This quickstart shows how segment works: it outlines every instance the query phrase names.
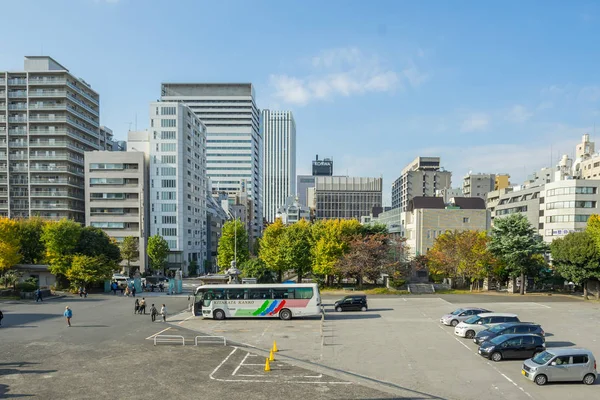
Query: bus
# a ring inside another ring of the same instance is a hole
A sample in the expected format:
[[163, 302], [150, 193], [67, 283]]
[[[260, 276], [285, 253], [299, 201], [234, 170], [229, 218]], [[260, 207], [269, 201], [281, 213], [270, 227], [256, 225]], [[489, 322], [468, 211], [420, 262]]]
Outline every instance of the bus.
[[251, 318], [256, 317], [278, 317], [283, 320], [289, 320], [295, 317], [315, 316], [321, 314], [321, 299], [318, 284], [297, 284], [225, 284], [205, 285], [195, 288], [194, 315], [220, 320], [237, 317]]

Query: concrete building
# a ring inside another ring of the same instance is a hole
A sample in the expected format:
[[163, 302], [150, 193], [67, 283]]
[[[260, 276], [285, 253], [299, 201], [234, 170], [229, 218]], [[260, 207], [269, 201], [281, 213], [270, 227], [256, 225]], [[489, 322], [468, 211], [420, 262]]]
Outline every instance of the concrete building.
[[73, 75], [63, 66], [49, 56], [26, 56], [23, 71], [15, 72], [0, 72], [0, 216], [15, 218], [24, 218], [36, 216], [52, 220], [67, 218], [83, 224], [85, 219], [84, 176], [84, 152], [100, 149], [99, 130], [99, 95], [83, 80]]
[[207, 127], [207, 174], [213, 184], [213, 195], [218, 196], [218, 193], [224, 191], [233, 195], [241, 190], [246, 191], [253, 204], [252, 226], [249, 235], [255, 239], [261, 236], [263, 221], [262, 208], [262, 155], [263, 147], [260, 129], [260, 116], [255, 101], [254, 86], [249, 83], [162, 83], [161, 97], [162, 101], [174, 101], [186, 103]]
[[[131, 262], [132, 270], [125, 273], [131, 273], [138, 269], [142, 272], [146, 271], [148, 265], [146, 251], [148, 232], [148, 171], [145, 154], [141, 152], [128, 152], [94, 151], [85, 153], [85, 194], [86, 202], [85, 207], [86, 225], [102, 229], [111, 237], [120, 243], [128, 236], [134, 237], [138, 240], [139, 252], [138, 260]], [[122, 263], [124, 268], [128, 265], [125, 259]]]
[[496, 181], [496, 175], [494, 174], [473, 173], [469, 172], [463, 179], [463, 183], [462, 190], [463, 188], [464, 197], [478, 197], [484, 199], [486, 198], [486, 193], [494, 190]]
[[513, 191], [513, 187], [508, 187], [496, 190], [486, 193], [486, 207], [490, 213], [491, 219], [493, 221], [495, 214], [496, 207], [499, 205], [501, 198], [505, 198], [507, 194]]
[[404, 214], [405, 236], [407, 240], [408, 251], [410, 257], [425, 255], [432, 247], [437, 237], [447, 231], [463, 231], [468, 230], [487, 231], [490, 227], [490, 220], [483, 199], [477, 198], [455, 197], [449, 204], [445, 204], [441, 197], [414, 197], [411, 201], [408, 209]]
[[150, 123], [148, 145], [144, 143], [138, 144], [138, 134], [131, 135], [128, 139], [133, 148], [137, 146], [148, 149], [150, 157], [150, 235], [159, 234], [168, 242], [170, 251], [167, 261], [167, 269], [181, 269], [184, 275], [188, 275], [188, 267], [192, 262], [198, 265], [201, 273], [207, 256], [207, 206], [206, 202], [208, 183], [206, 177], [206, 127], [188, 106], [180, 102], [155, 102], [150, 104]]
[[309, 197], [309, 190], [314, 189], [315, 181], [315, 176], [333, 176], [333, 157], [326, 157], [320, 161], [318, 154], [312, 162], [312, 175], [298, 175], [297, 180], [297, 186], [296, 195], [298, 198], [298, 202], [302, 205], [306, 205], [313, 209], [315, 208], [309, 204], [309, 200], [314, 194], [314, 190], [312, 191]]
[[501, 190], [507, 188], [511, 186], [510, 178], [510, 174], [496, 174], [495, 179], [494, 190]]
[[392, 208], [400, 208], [406, 212], [410, 200], [416, 196], [435, 196], [436, 190], [447, 189], [451, 188], [451, 172], [444, 170], [441, 166], [439, 157], [418, 157], [403, 169], [400, 177], [392, 184]]
[[295, 194], [296, 186], [296, 127], [292, 111], [274, 111], [266, 109], [261, 111], [261, 126], [263, 141], [263, 217], [269, 223], [274, 222], [279, 208], [285, 204], [287, 198]]
[[463, 190], [462, 188], [446, 188], [444, 189], [440, 189], [436, 190], [435, 197], [439, 197], [443, 198], [445, 203], [448, 203], [452, 198], [457, 197], [464, 197]]
[[218, 271], [217, 266], [217, 257], [218, 243], [222, 233], [223, 224], [228, 220], [228, 216], [219, 203], [212, 195], [212, 192], [207, 192], [207, 259], [204, 266], [204, 273], [215, 273]]
[[309, 189], [314, 188], [315, 184], [315, 176], [309, 175], [297, 175], [297, 189], [296, 194], [298, 198], [298, 202], [303, 205], [308, 205], [308, 199], [309, 197], [308, 193]]
[[99, 142], [100, 150], [104, 150], [113, 151], [115, 147], [115, 143], [113, 139], [113, 131], [105, 126], [99, 126]]
[[[491, 215], [492, 224], [495, 219], [515, 213], [520, 213], [527, 217], [528, 221], [538, 230], [538, 225], [540, 210], [540, 196], [544, 186], [542, 185], [533, 185], [529, 186], [516, 186], [509, 190], [502, 191], [496, 198], [497, 203]], [[490, 213], [492, 211], [490, 207]]]
[[311, 221], [311, 212], [309, 208], [299, 203], [298, 198], [292, 196], [287, 198], [285, 204], [278, 209], [276, 216], [277, 219], [281, 219], [282, 223], [286, 225], [295, 223], [303, 219], [307, 221]]
[[370, 215], [375, 207], [381, 207], [382, 203], [382, 178], [369, 178], [338, 176], [317, 176], [315, 180], [315, 185], [314, 190], [310, 193], [313, 198], [309, 200], [309, 204], [315, 204], [315, 213], [316, 219], [355, 219], [359, 220], [363, 216]]

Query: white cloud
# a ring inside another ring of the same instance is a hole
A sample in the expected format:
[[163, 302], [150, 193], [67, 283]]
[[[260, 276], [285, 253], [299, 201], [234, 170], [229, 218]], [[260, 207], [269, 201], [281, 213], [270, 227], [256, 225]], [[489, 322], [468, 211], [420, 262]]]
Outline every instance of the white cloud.
[[274, 74], [270, 76], [270, 84], [274, 91], [274, 97], [288, 103], [304, 105], [313, 100], [323, 100], [330, 99], [336, 96], [349, 96], [377, 92], [392, 92], [403, 87], [403, 83], [416, 87], [428, 80], [428, 75], [419, 70], [418, 66], [412, 61], [399, 73], [388, 67], [375, 55], [366, 55], [355, 47], [326, 50], [311, 59], [312, 72], [304, 76], [292, 76], [285, 74]]
[[460, 130], [466, 133], [486, 130], [488, 127], [490, 122], [490, 118], [487, 114], [483, 113], [473, 113], [463, 120]]
[[528, 120], [534, 115], [533, 112], [528, 111], [527, 108], [521, 105], [516, 105], [506, 114], [506, 119], [511, 122], [518, 123], [522, 123]]

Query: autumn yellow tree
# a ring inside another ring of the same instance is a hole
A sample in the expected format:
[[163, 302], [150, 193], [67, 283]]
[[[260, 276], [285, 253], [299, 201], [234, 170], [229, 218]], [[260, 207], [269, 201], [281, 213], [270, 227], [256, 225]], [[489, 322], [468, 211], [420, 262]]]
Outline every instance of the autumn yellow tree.
[[4, 272], [20, 262], [22, 258], [20, 251], [19, 237], [18, 233], [19, 227], [17, 221], [6, 218], [0, 218], [0, 272]]

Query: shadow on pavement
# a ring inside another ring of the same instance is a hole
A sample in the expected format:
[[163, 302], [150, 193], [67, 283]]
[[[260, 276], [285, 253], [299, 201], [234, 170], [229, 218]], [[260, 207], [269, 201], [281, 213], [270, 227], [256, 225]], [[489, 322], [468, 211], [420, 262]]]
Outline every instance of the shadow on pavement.
[[546, 341], [546, 347], [549, 348], [562, 347], [566, 347], [575, 346], [576, 344], [572, 342], [568, 341]]
[[21, 370], [13, 368], [9, 369], [0, 369], [0, 376], [16, 374], [47, 374], [55, 372], [57, 372], [57, 370]]
[[10, 394], [8, 393], [10, 390], [8, 385], [0, 384], [0, 398], [4, 399], [11, 398], [36, 397], [34, 395], [20, 394]]
[[36, 365], [40, 363], [27, 362], [25, 361], [23, 362], [14, 362], [0, 363], [0, 367], [5, 366], [17, 366], [21, 367], [25, 365]]
[[2, 328], [19, 328], [32, 327], [30, 326], [22, 326], [29, 324], [53, 318], [62, 317], [62, 314], [55, 313], [53, 314], [48, 314], [34, 313], [30, 314], [22, 313], [5, 313], [4, 316]]
[[76, 325], [74, 322], [71, 327], [82, 327], [87, 328], [91, 327], [98, 328], [107, 328], [110, 326], [104, 325]]

